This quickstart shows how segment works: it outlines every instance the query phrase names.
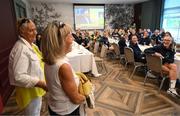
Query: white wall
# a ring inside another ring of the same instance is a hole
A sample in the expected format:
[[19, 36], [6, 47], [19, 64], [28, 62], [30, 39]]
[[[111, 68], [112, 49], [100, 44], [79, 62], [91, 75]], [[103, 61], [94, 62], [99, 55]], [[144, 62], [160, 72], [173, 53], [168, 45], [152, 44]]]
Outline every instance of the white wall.
[[60, 20], [62, 20], [64, 22], [70, 24], [74, 29], [74, 23], [73, 8], [73, 4], [53, 4], [53, 5], [57, 12], [61, 14]]
[[[57, 20], [59, 20], [66, 23], [70, 24], [72, 27], [73, 28], [74, 28], [74, 24], [73, 11], [73, 4], [69, 3], [50, 3], [48, 2], [47, 4], [52, 6], [55, 10], [54, 12], [55, 12], [61, 15], [59, 19]], [[37, 7], [37, 8], [41, 7], [41, 4], [38, 2], [31, 2], [30, 5], [31, 3], [31, 7]]]

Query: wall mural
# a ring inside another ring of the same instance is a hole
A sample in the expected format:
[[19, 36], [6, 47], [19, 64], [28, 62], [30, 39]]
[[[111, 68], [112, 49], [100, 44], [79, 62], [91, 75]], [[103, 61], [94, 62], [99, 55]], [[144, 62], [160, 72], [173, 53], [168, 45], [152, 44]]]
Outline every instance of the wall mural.
[[[130, 27], [133, 22], [134, 18], [134, 8], [132, 4], [109, 4], [105, 5], [105, 27], [109, 27], [114, 29], [115, 28], [126, 28]], [[44, 28], [50, 21], [59, 19], [60, 16], [61, 18], [61, 14], [56, 12], [54, 7], [49, 4], [45, 3], [40, 3], [40, 5], [32, 6], [32, 18], [33, 18], [35, 23], [37, 27], [38, 32], [41, 33]]]
[[109, 5], [105, 5], [105, 13], [106, 25], [108, 25], [112, 28], [114, 29], [115, 28], [125, 28], [130, 27], [133, 22], [134, 18], [133, 20], [134, 14], [134, 10], [133, 5], [129, 4], [107, 4]]
[[58, 19], [60, 16], [61, 18], [61, 14], [60, 14], [54, 11], [56, 10], [50, 5], [48, 4], [47, 6], [47, 3], [39, 3], [41, 4], [37, 7], [32, 7], [32, 17], [34, 22], [35, 22], [37, 29], [38, 33], [41, 33], [43, 31], [45, 27], [50, 21]]

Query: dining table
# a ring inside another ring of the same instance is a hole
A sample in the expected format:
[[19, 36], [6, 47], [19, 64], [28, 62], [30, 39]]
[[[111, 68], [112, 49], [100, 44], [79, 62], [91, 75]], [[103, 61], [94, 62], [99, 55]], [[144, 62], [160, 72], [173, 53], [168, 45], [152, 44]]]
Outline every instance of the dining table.
[[145, 49], [153, 47], [152, 45], [144, 45], [138, 44], [138, 45], [142, 52], [144, 52]]
[[66, 55], [72, 67], [75, 72], [90, 72], [96, 77], [100, 76], [101, 74], [98, 73], [98, 71], [94, 56], [94, 54], [82, 46], [75, 42], [73, 42], [72, 47], [72, 51], [70, 52]]

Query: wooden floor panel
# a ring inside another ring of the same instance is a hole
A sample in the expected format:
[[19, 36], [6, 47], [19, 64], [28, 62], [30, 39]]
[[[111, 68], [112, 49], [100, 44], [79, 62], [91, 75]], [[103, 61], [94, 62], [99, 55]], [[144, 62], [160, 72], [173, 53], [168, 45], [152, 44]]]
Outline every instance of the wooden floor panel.
[[[120, 116], [118, 115], [125, 116], [138, 115], [149, 116], [156, 115], [169, 116], [180, 115], [180, 105], [172, 100], [172, 98], [167, 95], [165, 91], [159, 94], [157, 91], [158, 86], [154, 83], [150, 84], [149, 82], [146, 87], [143, 84], [144, 77], [141, 75], [135, 74], [133, 80], [129, 79], [129, 76], [131, 72], [131, 70], [125, 70], [124, 67], [119, 64], [118, 61], [105, 61], [105, 67], [101, 66], [103, 65], [99, 63], [97, 63], [98, 71], [103, 74], [102, 76], [98, 77], [92, 77], [92, 75], [88, 74], [87, 75], [92, 81], [95, 85], [96, 89], [95, 91], [96, 107], [95, 109], [87, 109], [87, 115], [90, 116]], [[15, 100], [14, 94], [13, 93], [5, 107], [3, 113], [5, 115], [20, 115], [22, 112], [18, 110]], [[44, 96], [43, 101], [43, 103], [41, 115], [48, 115], [47, 105], [46, 103], [46, 99]], [[108, 70], [106, 72], [105, 68]]]

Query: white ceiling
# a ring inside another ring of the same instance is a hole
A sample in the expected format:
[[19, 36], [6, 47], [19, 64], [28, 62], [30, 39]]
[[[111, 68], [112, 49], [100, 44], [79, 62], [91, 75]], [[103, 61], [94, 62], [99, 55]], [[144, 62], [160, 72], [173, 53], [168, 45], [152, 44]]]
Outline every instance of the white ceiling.
[[58, 3], [74, 3], [89, 4], [130, 4], [133, 3], [131, 4], [138, 3], [146, 1], [149, 1], [147, 0], [28, 0], [31, 2], [43, 2]]

